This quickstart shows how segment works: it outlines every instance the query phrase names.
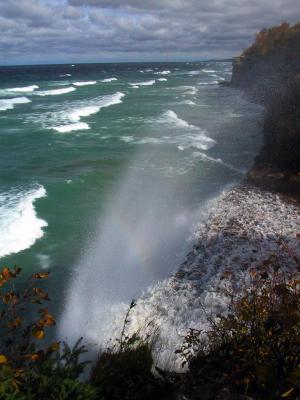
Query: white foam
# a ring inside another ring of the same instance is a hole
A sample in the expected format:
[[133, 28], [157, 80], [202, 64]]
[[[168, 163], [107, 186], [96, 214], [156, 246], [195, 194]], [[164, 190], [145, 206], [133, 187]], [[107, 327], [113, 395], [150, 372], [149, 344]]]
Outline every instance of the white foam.
[[78, 82], [74, 82], [73, 85], [80, 87], [80, 86], [93, 85], [97, 83], [96, 81], [82, 81]]
[[34, 91], [34, 90], [39, 88], [39, 86], [35, 85], [30, 85], [32, 86], [21, 87], [11, 88], [5, 89], [6, 91], [13, 92], [30, 92]]
[[202, 72], [209, 73], [213, 73], [217, 72], [217, 71], [210, 69], [212, 70], [208, 69], [203, 69]]
[[151, 85], [155, 84], [156, 81], [155, 80], [151, 80], [149, 81], [141, 82], [133, 83], [129, 84], [134, 88], [139, 88], [141, 86], [153, 86]]
[[79, 122], [75, 123], [64, 125], [53, 127], [53, 129], [61, 133], [65, 133], [73, 131], [82, 130], [86, 130], [90, 129], [89, 125], [86, 123], [82, 122]]
[[216, 159], [212, 157], [208, 156], [204, 153], [200, 152], [195, 152], [191, 155], [194, 156], [192, 157], [199, 158], [204, 161], [208, 161], [214, 163], [220, 164], [220, 165], [224, 166], [229, 169], [240, 174], [245, 174], [246, 172], [247, 171], [236, 168], [230, 164], [225, 162], [220, 158]]
[[37, 240], [43, 236], [43, 228], [47, 226], [47, 222], [37, 216], [34, 206], [34, 202], [38, 199], [46, 196], [46, 190], [42, 185], [29, 190], [21, 190], [15, 189], [8, 192], [0, 193], [0, 229], [1, 233], [0, 242], [0, 257], [19, 252], [32, 246]]
[[59, 95], [66, 94], [72, 92], [76, 90], [76, 88], [72, 87], [66, 87], [68, 88], [54, 89], [43, 91], [36, 92], [35, 94], [39, 96], [57, 95]]
[[199, 85], [200, 86], [204, 86], [215, 85], [219, 83], [219, 81], [217, 80], [213, 80], [215, 81], [205, 82], [199, 82], [198, 86]]
[[61, 74], [60, 77], [71, 77], [72, 75], [68, 73], [66, 74]]
[[[138, 300], [137, 305], [131, 312], [127, 332], [129, 336], [135, 332], [142, 330], [141, 335], [148, 334], [145, 330], [152, 320], [159, 336], [154, 349], [156, 360], [161, 366], [180, 370], [180, 360], [174, 351], [179, 348], [189, 328], [201, 329], [205, 332], [209, 325], [208, 318], [214, 319], [218, 314], [226, 314], [230, 300], [224, 292], [240, 293], [244, 289], [248, 288], [251, 281], [249, 274], [250, 269], [260, 269], [263, 261], [268, 260], [276, 254], [278, 265], [290, 271], [297, 270], [297, 261], [293, 255], [300, 256], [299, 239], [296, 234], [300, 231], [299, 208], [291, 203], [286, 203], [276, 195], [249, 188], [242, 187], [221, 195], [218, 200], [210, 202], [207, 216], [200, 221], [196, 234], [196, 244], [175, 276], [157, 284]], [[111, 334], [124, 318], [126, 307], [122, 305], [117, 312], [112, 323], [106, 330]], [[224, 279], [225, 272], [230, 274], [230, 278]], [[152, 324], [148, 330], [154, 330]]]
[[63, 112], [63, 119], [67, 120], [69, 123], [57, 126], [51, 127], [61, 133], [69, 132], [75, 130], [85, 130], [89, 129], [89, 125], [80, 121], [81, 117], [86, 117], [99, 112], [103, 108], [122, 103], [122, 100], [125, 94], [120, 92], [115, 92], [117, 93], [111, 95], [107, 95], [88, 101], [84, 102], [84, 106], [74, 107]]
[[135, 145], [148, 144], [156, 145], [165, 144], [175, 144], [179, 150], [185, 150], [189, 148], [195, 148], [201, 150], [207, 150], [215, 144], [214, 140], [207, 136], [207, 132], [204, 130], [191, 124], [184, 120], [179, 118], [175, 112], [170, 109], [159, 118], [151, 122], [163, 124], [167, 124], [167, 129], [172, 129], [172, 135], [165, 135], [157, 137], [151, 137], [135, 138], [132, 136], [123, 136], [119, 139], [127, 143], [131, 143]]
[[154, 72], [154, 74], [159, 75], [167, 75], [171, 74], [171, 71], [169, 70], [166, 70], [162, 71]]
[[183, 104], [190, 105], [197, 105], [194, 101], [190, 100], [185, 100], [184, 99]]
[[118, 79], [114, 77], [110, 78], [107, 78], [102, 80], [101, 82], [106, 83], [112, 82], [113, 81], [117, 81]]
[[4, 99], [0, 99], [0, 111], [4, 111], [9, 109], [13, 109], [15, 104], [23, 104], [32, 102], [26, 97], [25, 97], [15, 97], [17, 98]]
[[202, 72], [198, 70], [194, 70], [196, 71], [190, 71], [189, 70], [188, 75], [193, 76], [198, 75]]
[[159, 78], [156, 80], [161, 81], [167, 81], [167, 78]]

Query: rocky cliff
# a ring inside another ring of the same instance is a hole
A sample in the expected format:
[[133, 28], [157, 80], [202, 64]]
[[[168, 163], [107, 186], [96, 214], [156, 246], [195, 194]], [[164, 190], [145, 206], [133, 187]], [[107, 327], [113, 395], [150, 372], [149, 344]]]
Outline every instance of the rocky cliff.
[[255, 43], [233, 61], [233, 73], [230, 85], [243, 91], [251, 100], [264, 104], [266, 111], [264, 123], [264, 137], [263, 146], [260, 153], [256, 159], [254, 167], [248, 175], [248, 180], [252, 182], [286, 192], [300, 193], [300, 23], [293, 26], [285, 23], [277, 27], [261, 31], [256, 37]]

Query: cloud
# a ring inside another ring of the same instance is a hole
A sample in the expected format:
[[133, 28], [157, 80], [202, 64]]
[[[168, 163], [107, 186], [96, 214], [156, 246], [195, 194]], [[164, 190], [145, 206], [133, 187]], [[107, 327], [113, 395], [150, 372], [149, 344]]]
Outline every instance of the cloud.
[[254, 34], [261, 29], [284, 21], [297, 22], [300, 18], [299, 0], [216, 0], [65, 0], [7, 0], [0, 3], [0, 63], [45, 62], [76, 62], [118, 60], [200, 59], [230, 57], [237, 54], [252, 42]]

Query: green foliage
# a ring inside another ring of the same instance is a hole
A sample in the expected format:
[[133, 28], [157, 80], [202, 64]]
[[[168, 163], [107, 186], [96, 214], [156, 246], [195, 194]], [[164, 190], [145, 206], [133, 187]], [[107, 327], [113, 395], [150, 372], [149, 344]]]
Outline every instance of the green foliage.
[[166, 399], [168, 393], [172, 392], [170, 383], [163, 380], [152, 372], [154, 364], [151, 350], [150, 335], [143, 339], [138, 331], [131, 335], [126, 333], [130, 312], [135, 307], [135, 303], [133, 300], [125, 317], [120, 339], [116, 339], [115, 345], [100, 354], [98, 360], [94, 366], [91, 375], [91, 382], [97, 387], [104, 400], [141, 400]]
[[[230, 389], [233, 393], [248, 394], [258, 399], [272, 399], [286, 397], [293, 399], [298, 399], [300, 395], [300, 285], [299, 274], [288, 274], [278, 271], [270, 271], [266, 268], [260, 272], [251, 271], [252, 284], [239, 295], [228, 293], [233, 299], [228, 315], [219, 317], [216, 321], [211, 321], [211, 329], [204, 335], [197, 331], [190, 331], [182, 348], [177, 351], [189, 365], [189, 372], [186, 378], [190, 383], [190, 387], [198, 387], [204, 384], [219, 390], [225, 387]], [[196, 356], [190, 356], [191, 349], [195, 352]]]
[[[91, 400], [96, 398], [97, 390], [87, 383], [82, 382], [78, 379], [84, 370], [86, 362], [80, 362], [80, 357], [86, 350], [81, 344], [81, 338], [72, 349], [65, 343], [54, 342], [47, 346], [42, 346], [38, 344], [44, 340], [46, 329], [55, 325], [55, 320], [53, 316], [46, 308], [42, 307], [45, 302], [50, 300], [48, 294], [42, 289], [36, 286], [36, 282], [47, 278], [48, 274], [37, 273], [31, 277], [24, 291], [16, 291], [14, 281], [21, 271], [20, 267], [12, 269], [5, 267], [0, 274], [0, 298], [1, 302], [0, 329], [3, 339], [0, 345], [0, 399], [37, 400], [52, 399], [59, 400], [84, 399]], [[36, 319], [28, 322], [28, 315], [37, 315]]]

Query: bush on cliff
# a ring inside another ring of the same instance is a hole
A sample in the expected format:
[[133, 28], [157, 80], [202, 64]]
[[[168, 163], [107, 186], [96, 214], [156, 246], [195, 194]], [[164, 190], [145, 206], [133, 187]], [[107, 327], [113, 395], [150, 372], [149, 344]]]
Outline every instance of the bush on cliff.
[[[249, 288], [245, 288], [241, 294], [228, 293], [232, 298], [232, 303], [228, 315], [219, 316], [217, 320], [210, 320], [211, 328], [205, 333], [192, 329], [187, 336], [182, 348], [178, 352], [184, 357], [184, 361], [188, 361], [189, 371], [183, 381], [184, 392], [187, 398], [198, 399], [215, 399], [218, 395], [224, 398], [233, 399], [241, 395], [249, 395], [256, 399], [275, 399], [279, 398], [300, 399], [300, 285], [299, 274], [289, 274], [279, 270], [270, 270], [265, 268], [262, 272], [252, 271], [252, 283]], [[199, 389], [201, 387], [202, 395], [196, 395]]]
[[299, 39], [300, 31], [300, 23], [296, 24], [292, 26], [288, 23], [285, 22], [278, 26], [273, 27], [269, 29], [264, 29], [259, 32], [256, 36], [254, 44], [244, 51], [243, 55], [248, 56], [253, 54], [264, 55], [268, 54], [275, 49], [277, 50], [283, 47], [291, 46], [296, 45]]
[[[1, 312], [0, 327], [3, 338], [0, 349], [0, 399], [8, 400], [77, 400], [152, 400], [181, 399], [196, 400], [289, 399], [295, 400], [300, 398], [300, 274], [290, 274], [280, 270], [275, 259], [264, 261], [260, 271], [251, 271], [252, 283], [239, 294], [226, 292], [233, 299], [227, 315], [221, 315], [214, 319], [208, 318], [211, 327], [205, 333], [191, 328], [185, 339], [183, 345], [177, 352], [188, 369], [186, 373], [170, 373], [155, 367], [152, 355], [150, 338], [142, 339], [138, 332], [130, 336], [126, 332], [131, 309], [136, 305], [133, 301], [126, 316], [120, 338], [113, 347], [102, 352], [92, 368], [90, 378], [83, 382], [82, 375], [87, 363], [81, 361], [80, 356], [86, 351], [80, 341], [71, 349], [68, 345], [55, 342], [41, 347], [47, 329], [55, 325], [55, 319], [42, 305], [50, 299], [45, 291], [36, 286], [37, 281], [47, 278], [47, 274], [34, 274], [24, 292], [20, 293], [15, 290], [13, 282], [21, 270], [4, 268], [0, 274], [0, 288]], [[31, 322], [27, 320], [28, 310], [32, 307], [37, 308], [37, 318]]]

